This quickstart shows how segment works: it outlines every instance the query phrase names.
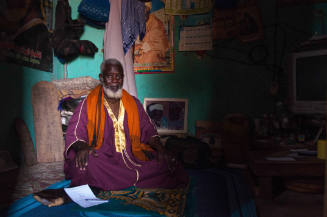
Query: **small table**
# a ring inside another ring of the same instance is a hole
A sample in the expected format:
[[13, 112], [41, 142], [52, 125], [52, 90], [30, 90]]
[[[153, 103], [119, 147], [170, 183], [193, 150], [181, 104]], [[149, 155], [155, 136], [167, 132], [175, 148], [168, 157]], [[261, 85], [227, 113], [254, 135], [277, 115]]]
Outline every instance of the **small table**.
[[[325, 161], [317, 158], [314, 156], [307, 156], [298, 158], [294, 161], [276, 161], [266, 160], [265, 157], [272, 155], [272, 152], [258, 151], [250, 152], [250, 161], [249, 166], [253, 173], [258, 177], [260, 192], [260, 197], [267, 199], [273, 199], [273, 190], [272, 181], [273, 177], [324, 177]], [[287, 151], [284, 151], [286, 157], [287, 155]]]

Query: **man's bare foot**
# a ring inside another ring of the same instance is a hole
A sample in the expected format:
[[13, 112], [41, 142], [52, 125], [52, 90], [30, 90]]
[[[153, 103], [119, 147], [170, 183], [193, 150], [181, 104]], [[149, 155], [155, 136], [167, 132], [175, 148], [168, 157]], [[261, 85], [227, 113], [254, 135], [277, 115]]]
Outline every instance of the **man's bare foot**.
[[63, 188], [61, 189], [46, 189], [36, 193], [34, 193], [33, 198], [42, 204], [47, 206], [50, 207], [63, 205], [63, 204], [71, 201], [67, 194], [65, 192]]
[[59, 206], [64, 204], [64, 202], [63, 198], [60, 198], [49, 200], [42, 198], [36, 195], [34, 195], [33, 198], [37, 201], [44, 205], [49, 206], [47, 207]]

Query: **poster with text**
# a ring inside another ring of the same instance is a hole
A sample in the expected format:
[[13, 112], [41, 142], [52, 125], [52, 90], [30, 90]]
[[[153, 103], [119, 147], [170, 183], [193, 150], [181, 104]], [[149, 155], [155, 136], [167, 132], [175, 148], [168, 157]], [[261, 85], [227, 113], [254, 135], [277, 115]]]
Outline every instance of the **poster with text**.
[[180, 30], [179, 51], [194, 51], [207, 50], [211, 50], [212, 48], [212, 30], [211, 25], [202, 25], [200, 26], [184, 27]]
[[211, 0], [166, 0], [165, 5], [165, 10], [166, 14], [177, 15], [184, 15], [201, 14], [210, 12], [213, 6], [213, 1]]
[[53, 58], [52, 53], [52, 49], [50, 45], [50, 32], [52, 28], [52, 22], [53, 4], [52, 0], [2, 0], [0, 4], [0, 60], [38, 69], [44, 71], [52, 72], [52, 62]]

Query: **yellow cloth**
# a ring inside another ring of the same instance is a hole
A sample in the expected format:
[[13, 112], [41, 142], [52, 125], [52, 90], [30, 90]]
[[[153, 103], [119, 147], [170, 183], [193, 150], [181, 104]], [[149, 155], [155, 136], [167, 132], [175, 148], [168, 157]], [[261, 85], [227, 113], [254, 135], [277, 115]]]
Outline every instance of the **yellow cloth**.
[[106, 100], [104, 100], [104, 104], [113, 123], [115, 135], [114, 137], [115, 139], [115, 147], [117, 152], [122, 153], [126, 146], [125, 133], [123, 123], [124, 121], [125, 111], [124, 107], [121, 100], [120, 102], [120, 106], [118, 118], [117, 119]]
[[317, 157], [321, 159], [326, 159], [326, 152], [327, 140], [318, 140], [317, 145]]

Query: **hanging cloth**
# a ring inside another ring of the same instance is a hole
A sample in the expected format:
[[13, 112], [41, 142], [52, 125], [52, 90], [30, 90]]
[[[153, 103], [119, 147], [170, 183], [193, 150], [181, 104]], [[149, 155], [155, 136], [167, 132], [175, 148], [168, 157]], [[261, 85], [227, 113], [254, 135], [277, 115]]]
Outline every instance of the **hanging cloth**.
[[134, 43], [138, 36], [140, 36], [140, 40], [142, 40], [145, 34], [146, 30], [146, 25], [145, 6], [144, 2], [137, 1], [133, 0], [122, 0], [122, 13], [121, 17], [122, 29], [122, 37], [124, 53], [126, 53], [131, 47]]
[[107, 22], [109, 18], [110, 4], [110, 2], [106, 0], [82, 0], [78, 7], [78, 10], [79, 14], [88, 19], [98, 22]]
[[123, 88], [128, 91], [132, 95], [137, 96], [135, 77], [133, 69], [133, 61], [132, 56], [131, 49], [128, 50], [126, 54], [124, 54], [122, 38], [121, 10], [121, 0], [110, 0], [110, 9], [109, 20], [106, 24], [106, 28], [104, 38], [104, 60], [111, 58], [114, 58], [121, 62], [124, 70], [124, 81]]

